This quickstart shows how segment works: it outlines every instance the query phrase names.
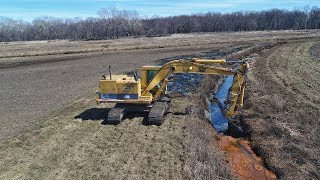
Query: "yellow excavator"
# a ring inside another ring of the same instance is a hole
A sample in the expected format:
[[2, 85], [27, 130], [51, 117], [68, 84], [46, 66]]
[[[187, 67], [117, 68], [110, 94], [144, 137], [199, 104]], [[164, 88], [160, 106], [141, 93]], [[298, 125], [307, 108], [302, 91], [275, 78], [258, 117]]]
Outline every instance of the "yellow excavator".
[[[106, 123], [111, 124], [119, 124], [126, 113], [133, 112], [144, 112], [148, 113], [147, 123], [151, 125], [161, 125], [165, 121], [163, 117], [167, 109], [170, 99], [167, 95], [167, 85], [169, 77], [173, 74], [178, 73], [185, 73], [208, 74], [233, 76], [233, 83], [229, 91], [224, 106], [217, 98], [211, 99], [218, 104], [222, 113], [227, 119], [232, 120], [237, 119], [240, 115], [240, 111], [243, 105], [244, 92], [246, 85], [245, 75], [248, 68], [248, 63], [241, 61], [227, 61], [224, 59], [217, 60], [197, 59], [191, 60], [177, 60], [171, 61], [161, 66], [144, 66], [138, 69], [135, 69], [132, 77], [127, 75], [112, 75], [110, 65], [109, 68], [109, 75], [103, 75], [103, 79], [99, 80], [99, 88], [97, 92], [96, 99], [97, 103], [115, 103], [115, 106], [111, 108], [105, 120]], [[236, 63], [236, 68], [234, 68]]]

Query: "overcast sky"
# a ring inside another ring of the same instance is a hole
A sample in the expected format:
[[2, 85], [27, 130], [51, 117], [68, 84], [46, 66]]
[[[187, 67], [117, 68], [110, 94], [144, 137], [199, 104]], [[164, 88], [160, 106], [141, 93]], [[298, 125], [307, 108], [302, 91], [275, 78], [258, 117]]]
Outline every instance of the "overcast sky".
[[137, 10], [141, 17], [151, 17], [155, 15], [160, 16], [168, 16], [186, 14], [202, 13], [210, 11], [221, 12], [231, 12], [241, 10], [264, 10], [273, 8], [286, 9], [291, 10], [295, 8], [302, 8], [308, 5], [311, 7], [314, 6], [320, 6], [320, 0], [279, 0], [275, 1], [269, 0], [213, 0], [206, 1], [196, 0], [160, 0], [156, 1], [146, 0], [70, 0], [0, 0], [0, 16], [11, 17], [11, 18], [20, 19], [31, 20], [36, 17], [45, 16], [50, 16], [67, 18], [78, 17], [95, 17], [98, 9], [106, 7], [115, 7], [119, 9], [133, 10]]

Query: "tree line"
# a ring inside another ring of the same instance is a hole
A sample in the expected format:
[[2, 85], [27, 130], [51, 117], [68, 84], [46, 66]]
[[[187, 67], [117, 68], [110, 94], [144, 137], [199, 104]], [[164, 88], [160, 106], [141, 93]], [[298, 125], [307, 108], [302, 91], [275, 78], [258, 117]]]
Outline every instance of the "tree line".
[[320, 29], [320, 8], [314, 7], [312, 8], [296, 9], [291, 11], [287, 10], [274, 9], [263, 11], [243, 11], [228, 13], [211, 12], [200, 14], [187, 15], [164, 17], [141, 18], [136, 11], [128, 10], [119, 10], [115, 8], [106, 8], [100, 9], [97, 13], [98, 17], [80, 18], [67, 18], [67, 19], [51, 17], [42, 17], [36, 18], [31, 22], [3, 17], [0, 17], [0, 41], [4, 42], [15, 41], [49, 40], [58, 39], [86, 40], [103, 39], [112, 39], [122, 37], [159, 36], [178, 33], [209, 32], [236, 31], [252, 31], [275, 30], [290, 30], [313, 29]]

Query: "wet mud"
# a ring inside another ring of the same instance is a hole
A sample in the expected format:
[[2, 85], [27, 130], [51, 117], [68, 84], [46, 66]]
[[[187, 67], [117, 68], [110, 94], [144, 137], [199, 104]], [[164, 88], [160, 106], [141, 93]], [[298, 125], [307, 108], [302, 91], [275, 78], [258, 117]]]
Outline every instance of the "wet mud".
[[221, 135], [219, 142], [219, 145], [222, 150], [224, 150], [228, 158], [229, 163], [233, 170], [235, 174], [237, 174], [240, 178], [241, 179], [245, 179], [245, 180], [249, 179], [270, 180], [272, 180], [277, 179], [276, 175], [264, 167], [263, 162], [263, 160], [254, 153], [250, 146], [249, 141], [238, 138], [235, 138], [228, 136]]

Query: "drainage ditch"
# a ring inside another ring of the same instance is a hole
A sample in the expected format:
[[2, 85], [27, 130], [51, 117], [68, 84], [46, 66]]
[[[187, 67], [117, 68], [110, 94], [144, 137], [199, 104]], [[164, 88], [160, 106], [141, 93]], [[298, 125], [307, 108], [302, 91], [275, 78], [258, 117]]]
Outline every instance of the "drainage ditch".
[[[226, 154], [230, 165], [235, 174], [244, 179], [260, 179], [271, 180], [276, 179], [276, 175], [270, 171], [264, 166], [262, 158], [258, 157], [254, 152], [250, 146], [250, 142], [246, 139], [244, 132], [240, 138], [238, 133], [234, 131], [230, 131], [230, 125], [227, 120], [222, 114], [217, 104], [215, 103], [208, 103], [210, 101], [207, 101], [208, 110], [206, 117], [211, 120], [212, 125], [219, 134], [219, 138], [218, 142], [219, 146]], [[183, 96], [188, 96], [188, 93], [194, 92], [200, 86], [203, 79], [204, 75], [194, 74], [175, 74], [171, 79], [168, 85], [169, 92], [173, 93], [177, 93]], [[217, 99], [223, 104], [227, 97], [228, 91], [231, 86], [233, 82], [233, 76], [228, 76], [223, 79], [215, 92], [210, 95], [214, 94]]]
[[[223, 116], [217, 104], [213, 103], [209, 104], [210, 118], [213, 126], [217, 132], [220, 132], [219, 146], [227, 155], [230, 165], [235, 173], [244, 179], [260, 179], [271, 180], [276, 179], [276, 175], [264, 167], [262, 159], [256, 155], [252, 149], [251, 149], [249, 141], [242, 138], [238, 138], [238, 134], [237, 131], [235, 137], [231, 137], [233, 136], [233, 132], [229, 130], [228, 119]], [[233, 76], [227, 76], [221, 83], [218, 89], [215, 93], [215, 97], [223, 103], [226, 99], [229, 88], [232, 86], [233, 80]]]
[[[264, 166], [262, 158], [258, 157], [254, 152], [250, 146], [250, 142], [246, 140], [245, 133], [242, 132], [242, 127], [240, 127], [241, 133], [233, 131], [234, 127], [233, 124], [228, 123], [228, 119], [223, 116], [217, 104], [215, 103], [210, 103], [207, 99], [207, 105], [208, 111], [205, 116], [210, 119], [213, 126], [219, 134], [219, 146], [226, 154], [230, 165], [235, 173], [236, 174], [243, 179], [263, 179], [270, 180], [277, 179], [276, 175], [269, 170]], [[183, 95], [192, 92], [201, 85], [204, 75], [192, 74], [176, 74], [168, 85], [169, 91], [176, 92]], [[286, 43], [284, 42], [277, 42], [275, 43], [268, 43], [247, 48], [227, 56], [227, 59], [242, 59], [245, 57], [252, 56], [252, 54], [261, 52], [266, 49], [269, 49], [276, 45]], [[227, 76], [221, 81], [217, 91], [212, 94], [222, 103], [226, 100], [229, 88], [230, 88], [233, 82], [233, 76]], [[217, 57], [217, 54], [213, 55]]]

